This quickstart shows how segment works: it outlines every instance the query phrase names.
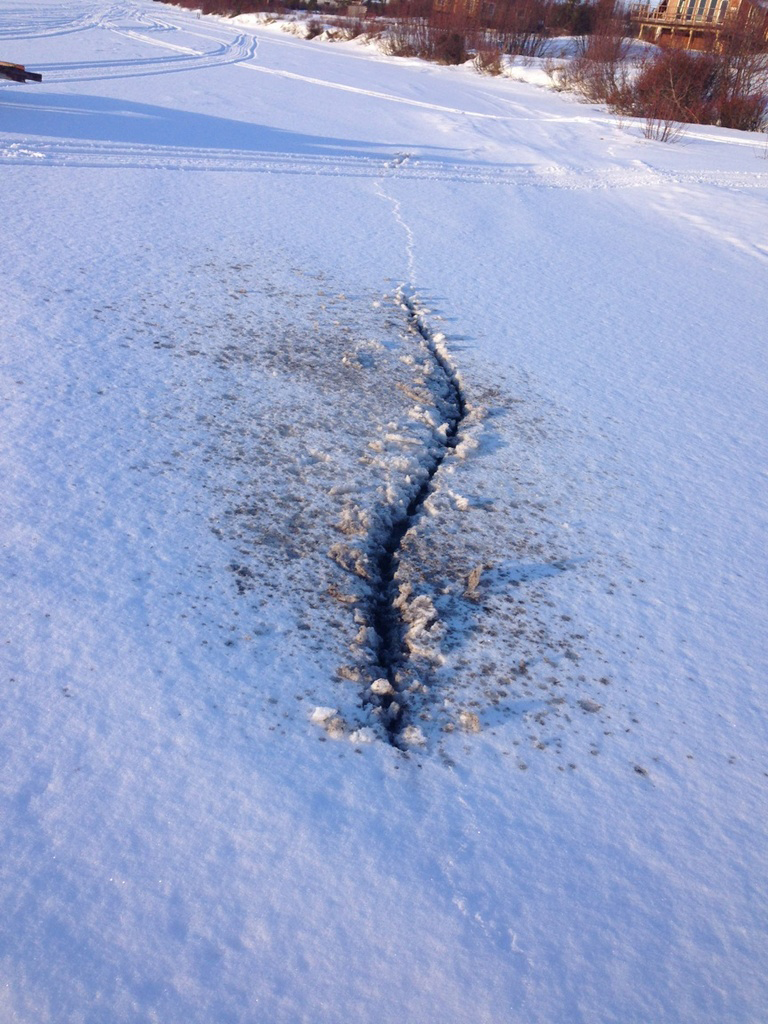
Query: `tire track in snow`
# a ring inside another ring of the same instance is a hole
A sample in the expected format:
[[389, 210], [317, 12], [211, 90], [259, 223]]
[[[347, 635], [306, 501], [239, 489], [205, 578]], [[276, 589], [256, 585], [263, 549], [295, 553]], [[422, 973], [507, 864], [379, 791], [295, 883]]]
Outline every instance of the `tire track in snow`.
[[62, 4], [55, 8], [41, 11], [37, 19], [26, 9], [23, 15], [24, 21], [20, 21], [20, 13], [16, 10], [0, 13], [0, 39], [38, 39], [44, 37], [59, 36], [83, 31], [98, 25], [99, 19], [94, 10], [74, 17], [66, 5]]
[[[176, 56], [106, 61], [84, 61], [71, 64], [40, 65], [49, 83], [99, 81], [117, 78], [126, 78], [210, 69], [217, 66], [232, 65], [255, 58], [259, 41], [251, 34], [242, 32], [233, 37], [230, 32], [223, 38], [192, 30], [190, 26], [154, 17], [139, 8], [125, 8], [119, 7], [106, 13], [99, 19], [76, 27], [98, 27], [116, 34], [172, 53]], [[201, 49], [171, 41], [169, 35], [175, 38], [180, 35], [203, 39], [215, 45]]]
[[[297, 150], [293, 153], [270, 151], [266, 141], [261, 149], [247, 142], [241, 149], [148, 143], [139, 135], [134, 142], [68, 139], [57, 141], [6, 130], [0, 140], [0, 166], [9, 164], [42, 167], [109, 168], [225, 173], [274, 174], [304, 176], [382, 179], [383, 158], [350, 154], [318, 154]], [[540, 168], [511, 165], [459, 163], [421, 158], [403, 165], [398, 174], [400, 180], [444, 182], [474, 186], [488, 186], [586, 191], [709, 185], [731, 189], [768, 189], [768, 171], [715, 171], [669, 172], [644, 168], [576, 169], [554, 165]], [[168, 72], [167, 67], [155, 70], [122, 72], [119, 77]], [[24, 109], [27, 100], [9, 92], [6, 107], [13, 103]], [[176, 70], [191, 70], [188, 65]]]

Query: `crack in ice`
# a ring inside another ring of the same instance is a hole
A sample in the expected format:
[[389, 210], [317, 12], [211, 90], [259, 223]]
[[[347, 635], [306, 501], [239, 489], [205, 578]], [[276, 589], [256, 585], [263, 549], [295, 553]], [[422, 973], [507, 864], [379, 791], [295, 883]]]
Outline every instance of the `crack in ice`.
[[[377, 193], [391, 205], [394, 220], [405, 234], [406, 282], [399, 290], [398, 300], [408, 319], [409, 329], [418, 339], [437, 372], [437, 391], [432, 387], [435, 405], [443, 423], [434, 435], [438, 447], [428, 446], [422, 466], [424, 474], [410, 496], [404, 513], [394, 518], [388, 531], [378, 540], [378, 553], [373, 560], [376, 570], [372, 591], [371, 621], [376, 638], [376, 660], [384, 676], [372, 686], [383, 711], [383, 718], [390, 744], [399, 747], [409, 746], [409, 738], [419, 741], [422, 737], [414, 725], [408, 725], [408, 692], [403, 670], [408, 658], [405, 642], [406, 628], [400, 591], [395, 578], [403, 542], [420, 517], [425, 502], [432, 491], [434, 479], [447, 455], [456, 445], [461, 424], [466, 414], [466, 404], [458, 378], [444, 345], [444, 336], [430, 330], [415, 291], [415, 234], [404, 214], [400, 200], [385, 190], [382, 182], [377, 182]], [[401, 153], [386, 165], [391, 177], [410, 161], [411, 153]]]
[[419, 519], [425, 502], [432, 490], [435, 477], [448, 454], [458, 442], [461, 424], [466, 414], [466, 404], [459, 381], [443, 345], [444, 335], [434, 333], [428, 326], [415, 294], [403, 289], [398, 296], [401, 307], [407, 315], [411, 332], [417, 336], [438, 372], [440, 394], [435, 394], [435, 402], [443, 418], [442, 426], [434, 433], [440, 443], [437, 448], [429, 448], [422, 466], [425, 472], [421, 482], [411, 495], [404, 513], [393, 520], [388, 532], [378, 539], [378, 554], [374, 559], [376, 574], [373, 581], [371, 619], [376, 638], [376, 658], [383, 675], [372, 688], [379, 698], [389, 741], [395, 746], [407, 745], [408, 692], [404, 685], [403, 670], [408, 658], [404, 644], [405, 626], [396, 576], [401, 548], [407, 535]]

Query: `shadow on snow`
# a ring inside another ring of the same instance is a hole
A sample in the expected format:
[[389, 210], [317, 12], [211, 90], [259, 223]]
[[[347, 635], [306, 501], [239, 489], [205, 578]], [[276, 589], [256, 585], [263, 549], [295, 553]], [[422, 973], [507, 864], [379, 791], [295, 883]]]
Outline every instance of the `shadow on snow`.
[[47, 93], [43, 95], [2, 90], [0, 96], [3, 132], [32, 137], [124, 145], [155, 146], [237, 151], [246, 154], [288, 154], [335, 157], [344, 156], [386, 157], [397, 151], [397, 146], [383, 146], [368, 142], [307, 135], [253, 123], [106, 97]]

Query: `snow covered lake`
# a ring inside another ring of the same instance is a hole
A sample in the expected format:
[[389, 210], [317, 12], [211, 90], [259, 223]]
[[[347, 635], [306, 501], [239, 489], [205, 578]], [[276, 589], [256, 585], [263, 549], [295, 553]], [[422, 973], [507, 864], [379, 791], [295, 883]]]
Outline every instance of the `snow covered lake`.
[[0, 83], [0, 160], [2, 361], [0, 641], [0, 1023], [344, 1024], [759, 1024], [768, 1006], [766, 657], [768, 438], [765, 302], [768, 267], [768, 152], [764, 136], [692, 127], [676, 146], [645, 140], [642, 126], [533, 83], [386, 57], [360, 44], [302, 40], [249, 17], [227, 22], [146, 0], [0, 0], [0, 57], [43, 73], [42, 84]]

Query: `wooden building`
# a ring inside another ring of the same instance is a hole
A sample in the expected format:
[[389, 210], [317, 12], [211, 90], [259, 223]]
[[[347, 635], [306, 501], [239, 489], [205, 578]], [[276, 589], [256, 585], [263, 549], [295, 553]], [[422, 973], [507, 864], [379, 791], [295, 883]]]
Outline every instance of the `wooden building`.
[[720, 38], [727, 32], [752, 32], [757, 40], [768, 41], [768, 0], [662, 0], [659, 4], [635, 4], [630, 11], [630, 17], [638, 38], [654, 43], [686, 49], [706, 49], [717, 48]]

